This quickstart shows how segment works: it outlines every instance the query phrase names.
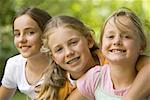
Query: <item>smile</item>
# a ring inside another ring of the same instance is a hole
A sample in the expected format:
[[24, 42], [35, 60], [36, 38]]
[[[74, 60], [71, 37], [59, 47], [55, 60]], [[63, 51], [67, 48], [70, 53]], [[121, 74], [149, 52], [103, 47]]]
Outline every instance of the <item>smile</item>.
[[20, 49], [24, 52], [28, 50], [31, 46], [21, 46]]
[[126, 52], [126, 50], [118, 49], [113, 49], [109, 51], [113, 53], [118, 53], [122, 52], [122, 53]]
[[79, 60], [80, 59], [80, 55], [79, 57], [74, 58], [66, 62], [66, 64], [71, 64]]

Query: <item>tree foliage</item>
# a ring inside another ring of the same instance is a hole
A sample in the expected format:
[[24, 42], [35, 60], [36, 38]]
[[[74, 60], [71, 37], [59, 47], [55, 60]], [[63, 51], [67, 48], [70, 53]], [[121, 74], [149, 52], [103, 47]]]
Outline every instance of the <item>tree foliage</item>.
[[[2, 73], [2, 70], [5, 64], [6, 59], [11, 56], [12, 56], [17, 53], [17, 51], [14, 46], [13, 41], [12, 22], [12, 20], [15, 14], [19, 9], [27, 7], [36, 7], [40, 8], [49, 12], [49, 14], [53, 16], [58, 15], [67, 15], [74, 16], [80, 19], [89, 26], [95, 30], [95, 38], [98, 42], [100, 30], [101, 25], [108, 16], [110, 14], [116, 9], [123, 6], [131, 9], [136, 12], [136, 14], [140, 17], [144, 24], [145, 29], [148, 42], [150, 42], [149, 38], [150, 36], [150, 32], [149, 34], [150, 28], [150, 7], [149, 9], [150, 4], [149, 0], [1, 0], [0, 3], [0, 73]], [[150, 47], [149, 45], [145, 52], [146, 54], [150, 54]]]

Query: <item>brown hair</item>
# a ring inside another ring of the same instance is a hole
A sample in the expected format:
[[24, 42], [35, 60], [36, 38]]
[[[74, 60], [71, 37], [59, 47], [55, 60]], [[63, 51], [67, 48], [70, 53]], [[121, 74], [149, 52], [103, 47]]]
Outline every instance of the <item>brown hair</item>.
[[14, 23], [15, 19], [19, 17], [20, 16], [27, 14], [28, 15], [34, 20], [36, 21], [40, 28], [41, 28], [42, 32], [44, 31], [44, 27], [46, 23], [47, 23], [50, 18], [51, 20], [51, 16], [45, 11], [41, 9], [37, 8], [26, 8], [24, 9], [23, 9], [19, 12], [17, 14], [14, 18], [13, 21], [13, 30], [14, 28]]

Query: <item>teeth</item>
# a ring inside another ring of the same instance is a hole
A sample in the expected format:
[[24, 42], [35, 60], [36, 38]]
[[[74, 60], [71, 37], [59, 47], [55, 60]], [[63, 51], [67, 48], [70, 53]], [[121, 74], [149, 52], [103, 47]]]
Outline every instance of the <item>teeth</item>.
[[126, 50], [116, 49], [110, 50], [112, 52], [116, 52], [117, 53], [122, 52], [126, 52]]
[[21, 49], [27, 49], [29, 47], [21, 47]]
[[75, 57], [77, 58], [74, 58], [67, 62], [67, 64], [71, 64], [77, 61], [80, 57]]

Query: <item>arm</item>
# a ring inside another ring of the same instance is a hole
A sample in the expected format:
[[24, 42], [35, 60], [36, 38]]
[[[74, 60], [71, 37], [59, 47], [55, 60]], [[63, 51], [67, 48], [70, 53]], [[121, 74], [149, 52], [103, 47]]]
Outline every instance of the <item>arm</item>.
[[132, 85], [132, 86], [128, 93], [123, 98], [123, 100], [140, 100], [146, 96], [150, 95], [150, 77], [149, 79], [150, 73], [150, 57], [146, 56], [141, 56], [138, 61], [137, 64], [137, 69], [140, 70], [139, 73], [138, 73], [136, 78]]
[[14, 94], [16, 90], [17, 89], [9, 89], [3, 86], [1, 86], [0, 89], [0, 100], [10, 100], [11, 98]]
[[78, 90], [79, 89], [75, 89], [69, 96], [67, 99], [68, 100], [88, 100], [83, 96], [82, 96]]

